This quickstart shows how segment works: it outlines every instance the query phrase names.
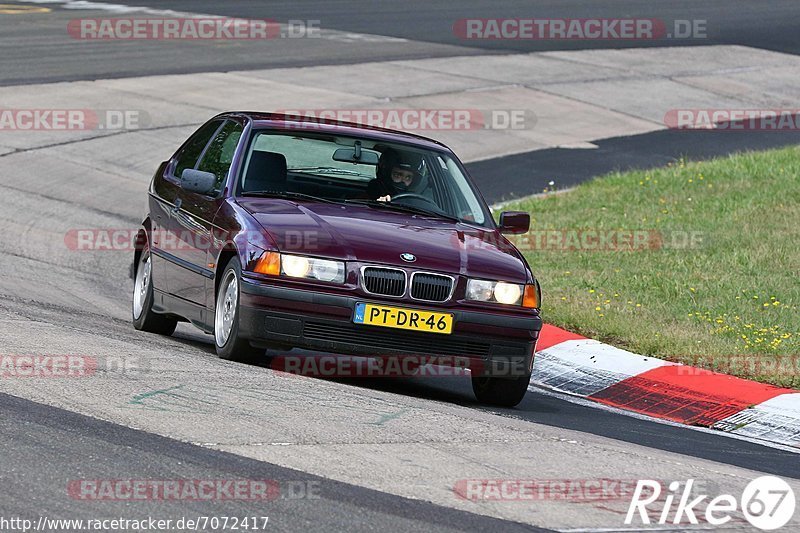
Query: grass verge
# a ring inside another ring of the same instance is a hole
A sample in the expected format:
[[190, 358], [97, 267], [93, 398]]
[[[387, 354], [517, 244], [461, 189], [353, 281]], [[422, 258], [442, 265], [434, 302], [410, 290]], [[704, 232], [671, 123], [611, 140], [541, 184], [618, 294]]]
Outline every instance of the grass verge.
[[682, 161], [661, 169], [618, 173], [595, 179], [568, 192], [527, 199], [506, 207], [531, 212], [531, 233], [516, 239], [543, 288], [543, 314], [546, 322], [636, 352], [784, 386], [800, 388], [800, 147], [740, 154], [705, 162], [687, 163]]

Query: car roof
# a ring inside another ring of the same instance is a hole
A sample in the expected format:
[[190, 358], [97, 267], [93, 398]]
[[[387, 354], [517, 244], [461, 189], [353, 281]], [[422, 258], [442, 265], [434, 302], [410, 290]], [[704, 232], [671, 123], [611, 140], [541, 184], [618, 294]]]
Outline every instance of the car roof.
[[424, 148], [453, 153], [446, 145], [432, 139], [410, 133], [362, 124], [277, 113], [237, 111], [223, 113], [214, 118], [223, 118], [231, 116], [243, 116], [251, 121], [255, 129], [296, 130], [319, 133], [327, 133], [332, 135], [355, 136], [361, 136], [383, 141], [409, 144]]

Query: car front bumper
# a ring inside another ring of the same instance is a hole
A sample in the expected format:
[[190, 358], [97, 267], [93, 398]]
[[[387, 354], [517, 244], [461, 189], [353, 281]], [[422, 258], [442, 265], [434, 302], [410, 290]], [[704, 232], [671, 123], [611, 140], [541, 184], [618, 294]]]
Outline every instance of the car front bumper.
[[[476, 369], [485, 375], [502, 375], [513, 377], [530, 371], [542, 320], [537, 314], [515, 315], [421, 305], [417, 302], [389, 302], [362, 296], [325, 293], [254, 282], [242, 281], [240, 309], [240, 334], [257, 347], [286, 346], [332, 353], [362, 356], [403, 356], [438, 357], [445, 361], [466, 361], [474, 373]], [[357, 324], [353, 322], [354, 309], [358, 302], [370, 302], [378, 304], [421, 308], [453, 313], [455, 322], [453, 333], [446, 335]]]

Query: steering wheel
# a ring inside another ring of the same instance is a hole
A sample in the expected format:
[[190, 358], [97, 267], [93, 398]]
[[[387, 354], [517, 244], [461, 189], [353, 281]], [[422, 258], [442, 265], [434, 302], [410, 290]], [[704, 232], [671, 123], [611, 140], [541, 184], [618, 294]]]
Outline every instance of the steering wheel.
[[406, 198], [414, 198], [418, 199], [423, 200], [434, 205], [438, 205], [430, 199], [420, 194], [412, 193], [402, 193], [391, 197], [392, 202], [399, 199]]
[[[396, 200], [405, 198], [417, 200], [422, 200], [426, 203], [430, 205], [434, 209], [429, 209], [421, 207], [423, 209], [430, 210], [437, 213], [444, 215], [447, 213], [441, 209], [433, 200], [423, 195], [415, 193], [403, 193], [391, 197], [391, 201], [393, 204]], [[413, 203], [409, 204], [413, 207]]]

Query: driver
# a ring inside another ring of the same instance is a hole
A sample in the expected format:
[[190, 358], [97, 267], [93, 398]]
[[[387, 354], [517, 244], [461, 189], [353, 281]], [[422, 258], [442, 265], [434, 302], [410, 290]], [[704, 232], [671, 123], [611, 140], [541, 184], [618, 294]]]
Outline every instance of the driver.
[[423, 180], [424, 166], [424, 159], [415, 153], [401, 152], [388, 147], [382, 154], [376, 169], [376, 178], [368, 183], [367, 192], [370, 199], [385, 202], [391, 201], [392, 196], [409, 193], [420, 194], [424, 188]]

